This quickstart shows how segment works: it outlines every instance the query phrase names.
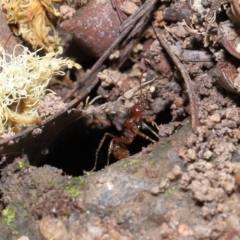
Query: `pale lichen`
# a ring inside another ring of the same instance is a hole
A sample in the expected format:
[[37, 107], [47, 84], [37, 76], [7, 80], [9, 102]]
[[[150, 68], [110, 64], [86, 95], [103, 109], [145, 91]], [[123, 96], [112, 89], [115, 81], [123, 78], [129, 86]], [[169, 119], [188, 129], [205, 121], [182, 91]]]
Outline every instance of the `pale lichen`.
[[[12, 133], [20, 131], [25, 124], [36, 124], [40, 122], [38, 112], [38, 103], [45, 93], [50, 80], [55, 76], [66, 74], [60, 69], [64, 66], [70, 68], [75, 67], [79, 69], [81, 66], [68, 59], [57, 58], [57, 55], [63, 53], [61, 48], [56, 52], [50, 52], [41, 58], [38, 54], [38, 51], [34, 52], [30, 52], [27, 48], [21, 45], [17, 45], [11, 55], [5, 53], [3, 49], [1, 50], [0, 63], [0, 134], [5, 133]], [[22, 54], [17, 56], [15, 53], [16, 48], [23, 48]]]

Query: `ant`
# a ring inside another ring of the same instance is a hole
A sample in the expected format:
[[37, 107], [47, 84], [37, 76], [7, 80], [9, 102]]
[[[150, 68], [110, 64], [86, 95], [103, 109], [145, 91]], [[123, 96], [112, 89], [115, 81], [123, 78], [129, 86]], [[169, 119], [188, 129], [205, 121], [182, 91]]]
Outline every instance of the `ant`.
[[150, 116], [144, 115], [143, 113], [147, 105], [146, 99], [142, 99], [142, 87], [141, 80], [142, 82], [143, 72], [140, 78], [140, 96], [138, 101], [130, 108], [129, 113], [129, 118], [125, 122], [125, 129], [121, 137], [118, 137], [110, 133], [105, 133], [99, 144], [99, 145], [96, 151], [96, 155], [94, 167], [91, 171], [95, 171], [97, 164], [98, 154], [107, 136], [108, 137], [112, 138], [109, 145], [108, 152], [107, 165], [109, 165], [109, 159], [111, 154], [117, 159], [119, 160], [126, 157], [130, 156], [129, 152], [126, 146], [131, 144], [137, 135], [148, 140], [153, 143], [157, 142], [140, 131], [140, 128], [144, 127], [146, 128], [159, 139], [159, 137], [155, 131], [149, 126], [145, 122], [151, 123], [156, 129], [159, 129], [157, 125]]

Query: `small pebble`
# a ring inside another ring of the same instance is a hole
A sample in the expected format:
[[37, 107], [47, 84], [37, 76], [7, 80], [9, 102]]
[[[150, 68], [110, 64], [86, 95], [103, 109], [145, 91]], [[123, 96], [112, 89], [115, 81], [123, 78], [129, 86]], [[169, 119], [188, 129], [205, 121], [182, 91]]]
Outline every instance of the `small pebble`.
[[29, 240], [29, 238], [25, 236], [21, 236], [21, 237], [16, 240]]
[[151, 193], [152, 195], [156, 196], [160, 193], [160, 189], [159, 186], [154, 186], [153, 188], [152, 186]]
[[184, 224], [181, 224], [179, 225], [177, 230], [180, 235], [185, 236], [193, 236], [194, 234], [193, 230], [188, 226]]
[[187, 154], [190, 159], [191, 160], [195, 160], [196, 158], [196, 151], [193, 149], [188, 149], [187, 152]]
[[221, 118], [220, 114], [217, 113], [211, 116], [210, 117], [210, 118], [213, 122], [218, 123], [220, 122]]
[[212, 151], [208, 150], [204, 152], [203, 157], [204, 159], [208, 160], [212, 157], [213, 153]]
[[67, 231], [65, 226], [63, 222], [61, 220], [47, 216], [45, 218], [44, 216], [42, 220], [40, 223], [39, 230], [41, 234], [45, 240], [63, 240], [66, 235], [67, 235]]
[[167, 174], [167, 178], [171, 179], [169, 180], [174, 180], [181, 176], [182, 175], [182, 171], [180, 167], [177, 165], [175, 165], [171, 171]]
[[166, 191], [166, 190], [169, 186], [169, 181], [167, 178], [165, 181], [165, 179], [161, 181], [159, 187], [161, 193]]
[[137, 11], [138, 7], [134, 2], [130, 1], [124, 1], [121, 6], [121, 10], [127, 14], [127, 15], [131, 15], [132, 14], [136, 11]]

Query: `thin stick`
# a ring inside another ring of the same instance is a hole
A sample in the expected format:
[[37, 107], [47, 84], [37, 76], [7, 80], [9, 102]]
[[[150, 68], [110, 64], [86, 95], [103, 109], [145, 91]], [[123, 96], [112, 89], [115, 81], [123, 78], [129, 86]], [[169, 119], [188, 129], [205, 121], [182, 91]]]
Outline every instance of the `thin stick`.
[[199, 126], [198, 109], [197, 104], [197, 100], [193, 89], [191, 80], [187, 72], [182, 64], [179, 60], [174, 54], [170, 48], [164, 35], [164, 31], [161, 29], [157, 29], [154, 25], [154, 23], [152, 23], [152, 26], [155, 33], [160, 43], [164, 48], [171, 58], [180, 72], [185, 82], [187, 89], [188, 97], [189, 95], [191, 113], [192, 123], [192, 129], [195, 134], [197, 130], [197, 127]]
[[126, 31], [124, 30], [127, 29], [133, 25], [136, 25], [136, 23], [141, 17], [145, 15], [145, 13], [149, 11], [151, 9], [152, 12], [152, 7], [159, 1], [157, 0], [147, 0], [140, 8], [127, 19], [124, 21], [120, 27], [120, 32]]

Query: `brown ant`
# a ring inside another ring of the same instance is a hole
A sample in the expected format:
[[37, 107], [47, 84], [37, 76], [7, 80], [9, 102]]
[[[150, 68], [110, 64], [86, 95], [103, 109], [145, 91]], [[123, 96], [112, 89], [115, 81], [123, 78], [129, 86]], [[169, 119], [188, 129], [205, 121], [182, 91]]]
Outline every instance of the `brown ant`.
[[113, 139], [110, 142], [108, 150], [108, 154], [107, 165], [109, 165], [109, 158], [112, 153], [114, 157], [119, 160], [125, 158], [129, 156], [129, 152], [126, 146], [131, 144], [137, 135], [150, 141], [153, 143], [157, 142], [143, 133], [138, 129], [145, 127], [158, 138], [160, 137], [154, 132], [152, 128], [148, 126], [145, 122], [151, 123], [154, 127], [158, 128], [157, 124], [153, 121], [151, 117], [143, 114], [144, 111], [147, 105], [147, 101], [142, 99], [142, 87], [141, 82], [143, 74], [142, 73], [140, 80], [140, 96], [138, 101], [130, 108], [129, 113], [129, 117], [125, 123], [125, 129], [121, 137], [118, 137], [110, 133], [106, 133], [101, 140], [98, 147], [96, 151], [96, 155], [94, 167], [91, 171], [93, 171], [96, 169], [98, 154], [107, 136]]

